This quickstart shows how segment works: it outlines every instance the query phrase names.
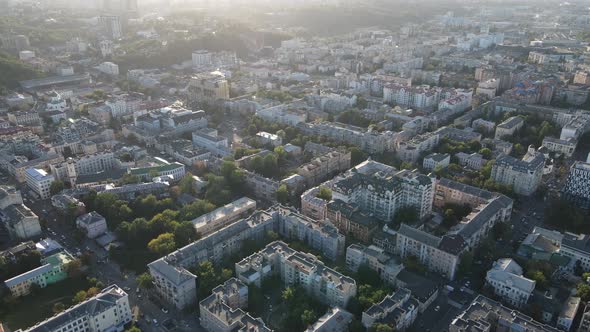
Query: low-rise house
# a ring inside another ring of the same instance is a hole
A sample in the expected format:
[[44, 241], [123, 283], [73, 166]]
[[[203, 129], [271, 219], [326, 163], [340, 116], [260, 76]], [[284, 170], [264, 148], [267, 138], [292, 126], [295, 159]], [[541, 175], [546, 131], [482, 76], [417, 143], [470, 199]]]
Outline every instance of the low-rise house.
[[434, 170], [437, 168], [445, 169], [444, 168], [448, 167], [448, 166], [450, 162], [450, 155], [448, 154], [433, 153], [426, 156], [423, 160], [423, 168], [427, 170]]
[[34, 284], [41, 288], [43, 288], [49, 285], [66, 279], [68, 275], [66, 269], [66, 264], [70, 262], [74, 259], [71, 255], [64, 251], [62, 251], [41, 259], [41, 266], [9, 279], [4, 282], [6, 286], [14, 297], [19, 297], [29, 294], [32, 286]]
[[103, 216], [93, 210], [92, 212], [79, 216], [76, 220], [76, 224], [78, 228], [83, 231], [88, 238], [93, 239], [103, 234], [108, 231], [106, 220]]
[[508, 258], [504, 258], [496, 261], [486, 275], [486, 283], [495, 291], [493, 292], [504, 301], [515, 307], [523, 307], [528, 301], [534, 290], [536, 282], [523, 276], [523, 269], [512, 259]]

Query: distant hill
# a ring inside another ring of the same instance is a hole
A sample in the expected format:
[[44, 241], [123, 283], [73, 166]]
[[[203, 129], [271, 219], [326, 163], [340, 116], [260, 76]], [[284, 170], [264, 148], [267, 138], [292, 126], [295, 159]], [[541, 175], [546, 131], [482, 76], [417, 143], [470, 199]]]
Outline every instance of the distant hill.
[[6, 53], [0, 52], [0, 92], [18, 87], [18, 82], [24, 80], [36, 78], [41, 76], [41, 73], [36, 70], [31, 66], [23, 62], [11, 55]]

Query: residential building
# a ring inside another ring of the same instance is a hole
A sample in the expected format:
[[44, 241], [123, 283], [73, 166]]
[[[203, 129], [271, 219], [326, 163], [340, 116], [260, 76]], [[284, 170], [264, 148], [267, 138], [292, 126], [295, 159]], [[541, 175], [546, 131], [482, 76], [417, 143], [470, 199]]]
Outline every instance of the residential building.
[[557, 138], [549, 137], [545, 137], [542, 142], [542, 146], [546, 147], [551, 152], [565, 156], [567, 158], [571, 158], [575, 150], [576, 150], [577, 142], [575, 139], [570, 138], [566, 140], [562, 140]]
[[256, 116], [260, 117], [267, 121], [275, 123], [284, 124], [294, 126], [300, 123], [304, 123], [307, 119], [307, 112], [301, 110], [288, 108], [287, 105], [282, 104], [275, 106], [262, 109], [256, 111]]
[[84, 214], [76, 218], [76, 224], [77, 228], [83, 231], [88, 238], [93, 239], [107, 232], [108, 231], [106, 219], [101, 215], [95, 211], [89, 212], [91, 213]]
[[496, 126], [495, 122], [485, 120], [480, 118], [475, 120], [471, 123], [471, 128], [475, 129], [475, 130], [479, 129], [487, 133], [489, 133], [493, 132]]
[[256, 201], [246, 197], [241, 198], [236, 200], [201, 216], [191, 221], [193, 224], [197, 233], [202, 237], [206, 236], [217, 231], [222, 228], [245, 217], [253, 212], [256, 208]]
[[567, 299], [565, 303], [563, 304], [562, 309], [559, 314], [557, 320], [556, 327], [561, 330], [566, 331], [571, 331], [573, 323], [580, 306], [581, 298], [570, 295]]
[[264, 145], [266, 144], [270, 144], [271, 146], [276, 147], [282, 145], [282, 138], [274, 134], [269, 133], [267, 132], [261, 131], [256, 134], [256, 137], [259, 142]]
[[511, 187], [515, 193], [522, 195], [531, 195], [536, 191], [541, 182], [545, 160], [544, 155], [536, 151], [533, 146], [529, 146], [527, 154], [520, 160], [510, 156], [502, 156], [497, 159], [492, 169], [491, 178], [497, 183]]
[[334, 307], [336, 308], [331, 308], [321, 317], [313, 324], [308, 327], [304, 332], [345, 332], [349, 331], [349, 326], [355, 316], [343, 309], [338, 307]]
[[590, 305], [587, 304], [589, 303], [585, 303], [584, 306], [584, 310], [578, 327], [577, 332], [586, 332], [590, 331]]
[[571, 166], [565, 183], [561, 191], [562, 194], [565, 199], [583, 208], [590, 209], [590, 153], [587, 162], [577, 161]]
[[509, 118], [501, 123], [496, 127], [495, 135], [494, 139], [501, 139], [506, 136], [513, 136], [516, 131], [521, 129], [524, 125], [524, 121], [522, 117], [514, 116]]
[[379, 226], [379, 221], [367, 213], [361, 210], [357, 204], [353, 203], [347, 203], [338, 199], [328, 203], [326, 207], [326, 219], [330, 221], [339, 231], [347, 236], [349, 235], [358, 240], [368, 243]]
[[188, 89], [190, 100], [200, 103], [208, 104], [216, 102], [220, 100], [229, 100], [229, 89], [230, 91], [229, 83], [223, 74], [219, 72], [212, 72], [210, 73], [199, 73], [191, 78]]
[[442, 169], [447, 168], [450, 163], [450, 155], [445, 153], [443, 154], [437, 153], [433, 153], [428, 155], [423, 159], [423, 168], [431, 171], [437, 169], [437, 168]]
[[390, 131], [380, 132], [373, 130], [335, 122], [323, 122], [319, 123], [299, 123], [297, 127], [305, 133], [311, 135], [325, 136], [335, 141], [356, 146], [362, 150], [370, 154], [377, 154], [393, 150], [393, 143], [397, 134]]
[[263, 278], [278, 274], [283, 282], [287, 286], [299, 285], [310, 295], [326, 305], [344, 308], [350, 299], [356, 295], [357, 288], [355, 280], [340, 273], [326, 266], [313, 255], [297, 251], [289, 247], [286, 243], [277, 240], [267, 245], [264, 249], [245, 258], [235, 265], [237, 278], [242, 282], [259, 286]]
[[362, 313], [362, 323], [369, 331], [372, 326], [378, 323], [383, 323], [393, 327], [397, 331], [403, 331], [411, 326], [417, 317], [419, 309], [419, 304], [417, 299], [413, 297], [410, 291], [404, 288], [399, 288], [393, 293], [387, 296], [379, 303], [373, 305], [368, 309]]
[[111, 285], [103, 290], [98, 294], [43, 321], [38, 323], [34, 326], [23, 330], [18, 330], [21, 332], [40, 332], [49, 331], [72, 332], [80, 331], [97, 332], [107, 331], [122, 332], [125, 330], [125, 326], [132, 321], [131, 308], [129, 304], [128, 294], [116, 285]]
[[314, 158], [309, 162], [297, 168], [297, 173], [304, 178], [307, 186], [316, 185], [336, 174], [344, 171], [350, 169], [351, 163], [351, 153], [346, 150], [333, 150]]
[[246, 239], [261, 240], [268, 232], [277, 230], [278, 217], [275, 211], [257, 211], [247, 218], [242, 219], [169, 254], [148, 264], [148, 269], [154, 280], [154, 293], [163, 301], [180, 309], [185, 308], [196, 301], [196, 276], [187, 269], [206, 260], [215, 263], [221, 262], [223, 258], [239, 252], [242, 244]]
[[420, 156], [424, 153], [432, 150], [439, 144], [440, 136], [437, 132], [428, 132], [415, 136], [407, 141], [402, 141], [397, 144], [396, 151], [400, 159], [404, 161], [413, 163], [417, 161]]
[[41, 266], [9, 279], [4, 282], [4, 283], [14, 297], [18, 297], [26, 295], [30, 293], [31, 286], [34, 284], [42, 288], [44, 288], [49, 285], [66, 279], [68, 276], [65, 265], [75, 259], [66, 251], [62, 251], [51, 255], [41, 258]]
[[558, 332], [559, 330], [534, 320], [530, 317], [525, 315], [519, 311], [506, 307], [501, 304], [482, 295], [478, 295], [473, 301], [468, 308], [452, 321], [448, 328], [449, 332], [482, 331], [516, 331], [539, 332]]
[[15, 205], [10, 205], [0, 211], [0, 221], [8, 232], [11, 238], [17, 240], [24, 240], [41, 236], [41, 228], [38, 216], [24, 204], [13, 204]]
[[103, 62], [98, 66], [98, 70], [103, 73], [110, 76], [118, 76], [119, 74], [119, 67], [117, 64], [110, 62]]
[[138, 176], [142, 180], [148, 181], [155, 177], [173, 176], [172, 177], [174, 181], [178, 181], [182, 179], [186, 174], [185, 165], [178, 162], [171, 163], [164, 163], [160, 165], [154, 166], [135, 168], [130, 168], [128, 171], [129, 174]]
[[382, 280], [392, 286], [395, 285], [396, 278], [403, 268], [402, 262], [393, 256], [386, 253], [385, 250], [374, 245], [366, 246], [359, 244], [351, 244], [346, 251], [346, 265], [348, 270], [355, 272], [357, 272], [360, 267], [364, 265], [368, 266], [372, 270], [378, 273], [381, 279]]
[[345, 237], [338, 229], [328, 222], [317, 221], [302, 215], [290, 208], [278, 207], [279, 214], [278, 233], [285, 238], [302, 242], [321, 253], [323, 257], [335, 261], [340, 257], [344, 255], [345, 245]]
[[459, 165], [468, 167], [475, 170], [479, 170], [484, 166], [487, 161], [488, 160], [483, 159], [483, 157], [481, 154], [477, 153], [468, 154], [463, 152], [455, 153], [455, 157], [458, 159]]
[[569, 267], [573, 270], [576, 265], [580, 266], [584, 271], [590, 270], [590, 236], [585, 234], [574, 234], [569, 232], [563, 234], [563, 237], [561, 241], [559, 253], [564, 256], [570, 258], [571, 264]]
[[195, 131], [192, 134], [192, 141], [194, 146], [198, 147], [203, 148], [209, 151], [214, 155], [223, 157], [230, 154], [229, 143], [227, 138], [222, 136], [217, 136], [217, 130], [208, 128]]
[[254, 318], [248, 313], [244, 311], [248, 305], [248, 286], [235, 278], [231, 278], [213, 289], [211, 295], [199, 302], [200, 324], [205, 330], [212, 332], [222, 332], [241, 331], [264, 332], [271, 331], [260, 318]]
[[54, 182], [54, 177], [42, 169], [32, 168], [26, 169], [25, 179], [28, 187], [41, 199], [46, 199], [50, 198], [50, 187], [52, 182]]
[[527, 304], [534, 290], [536, 282], [523, 276], [523, 269], [512, 258], [501, 258], [495, 262], [490, 270], [486, 273], [486, 282], [494, 291], [494, 293], [504, 301], [515, 307], [520, 308]]

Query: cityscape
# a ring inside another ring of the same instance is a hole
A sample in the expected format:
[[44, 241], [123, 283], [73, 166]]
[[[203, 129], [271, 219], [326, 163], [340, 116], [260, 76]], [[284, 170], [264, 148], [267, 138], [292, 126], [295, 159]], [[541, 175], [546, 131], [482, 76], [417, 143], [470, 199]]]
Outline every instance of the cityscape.
[[590, 2], [583, 0], [216, 0], [0, 0], [0, 332], [462, 332], [590, 332]]

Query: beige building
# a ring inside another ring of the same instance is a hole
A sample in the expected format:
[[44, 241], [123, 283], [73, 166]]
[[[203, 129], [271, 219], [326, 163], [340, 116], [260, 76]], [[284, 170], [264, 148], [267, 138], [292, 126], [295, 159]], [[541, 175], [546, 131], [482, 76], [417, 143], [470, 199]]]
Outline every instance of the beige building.
[[188, 89], [189, 96], [189, 100], [194, 101], [199, 103], [210, 104], [220, 100], [228, 100], [230, 87], [229, 83], [223, 74], [216, 72], [209, 73], [201, 73], [196, 75], [191, 78]]

